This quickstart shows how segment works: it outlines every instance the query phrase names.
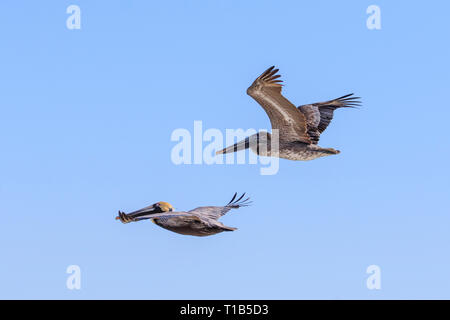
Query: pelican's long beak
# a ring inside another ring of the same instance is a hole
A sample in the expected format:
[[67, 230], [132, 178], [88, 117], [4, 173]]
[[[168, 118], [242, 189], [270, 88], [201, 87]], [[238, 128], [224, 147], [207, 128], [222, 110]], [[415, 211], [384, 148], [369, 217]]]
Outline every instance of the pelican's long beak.
[[127, 214], [123, 212], [119, 211], [119, 215], [116, 218], [116, 220], [119, 220], [124, 223], [143, 220], [148, 219], [152, 219], [152, 214], [162, 213], [164, 212], [173, 211], [173, 207], [169, 203], [165, 202], [159, 202], [152, 205]]
[[[160, 213], [161, 211], [160, 207], [155, 204], [152, 205], [141, 209], [140, 209], [130, 213], [126, 214], [120, 211], [119, 210], [119, 215], [114, 219], [119, 220], [120, 220], [125, 223], [127, 222], [143, 220], [144, 219], [150, 219], [149, 215], [153, 213]], [[145, 216], [147, 217], [142, 217]]]
[[237, 152], [243, 150], [244, 150], [250, 147], [250, 142], [249, 138], [247, 138], [241, 141], [222, 150], [217, 151], [216, 154], [217, 155], [231, 153]]

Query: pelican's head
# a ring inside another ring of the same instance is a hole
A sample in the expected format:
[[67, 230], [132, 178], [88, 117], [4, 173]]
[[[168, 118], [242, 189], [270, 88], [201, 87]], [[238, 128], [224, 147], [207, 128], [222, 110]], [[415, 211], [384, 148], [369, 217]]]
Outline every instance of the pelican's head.
[[161, 201], [151, 205], [154, 207], [154, 211], [151, 213], [160, 213], [172, 211], [174, 210], [173, 206], [170, 203]]

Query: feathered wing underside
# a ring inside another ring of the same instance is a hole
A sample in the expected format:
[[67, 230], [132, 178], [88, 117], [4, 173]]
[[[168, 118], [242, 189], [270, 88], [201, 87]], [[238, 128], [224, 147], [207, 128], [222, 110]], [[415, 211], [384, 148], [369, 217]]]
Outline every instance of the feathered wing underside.
[[334, 111], [339, 108], [351, 108], [355, 107], [360, 106], [360, 102], [359, 97], [354, 97], [353, 94], [349, 94], [330, 101], [323, 102], [299, 106], [298, 108], [304, 115], [306, 119], [307, 127], [307, 133], [310, 139], [313, 144], [317, 144], [320, 138], [320, 134], [326, 129], [332, 120]]
[[279, 71], [272, 66], [259, 76], [247, 90], [248, 94], [259, 103], [266, 112], [271, 122], [272, 129], [279, 129], [279, 139], [286, 142], [299, 141], [309, 144], [311, 143], [310, 139], [307, 133], [307, 126], [306, 119], [303, 113], [298, 110], [294, 105], [281, 94], [282, 87], [280, 75], [275, 74]]
[[241, 207], [249, 206], [251, 203], [250, 198], [248, 197], [244, 199], [246, 193], [243, 193], [239, 198], [236, 192], [233, 197], [227, 205], [223, 206], [209, 206], [199, 207], [192, 210], [187, 213], [202, 215], [207, 217], [211, 219], [217, 220], [218, 219], [232, 209], [237, 209]]

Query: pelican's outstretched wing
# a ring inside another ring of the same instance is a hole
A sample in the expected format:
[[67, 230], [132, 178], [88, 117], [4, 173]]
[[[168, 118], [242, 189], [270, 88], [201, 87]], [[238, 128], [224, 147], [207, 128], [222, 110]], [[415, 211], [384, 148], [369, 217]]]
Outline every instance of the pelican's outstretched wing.
[[199, 207], [189, 211], [189, 213], [201, 216], [205, 216], [211, 219], [217, 220], [218, 219], [232, 209], [237, 209], [241, 207], [249, 206], [251, 203], [250, 198], [248, 197], [244, 199], [245, 193], [241, 195], [241, 196], [237, 198], [237, 193], [235, 193], [233, 197], [227, 205], [223, 206], [209, 206]]
[[353, 94], [349, 94], [330, 101], [323, 102], [306, 105], [299, 106], [298, 109], [305, 115], [307, 122], [308, 135], [309, 135], [313, 144], [317, 144], [320, 138], [320, 134], [327, 128], [333, 118], [333, 113], [337, 108], [352, 107], [356, 107], [361, 105], [360, 98], [358, 97], [353, 97]]
[[283, 80], [276, 80], [281, 76], [275, 74], [279, 71], [272, 66], [256, 79], [251, 86], [247, 89], [247, 93], [259, 103], [266, 112], [271, 122], [272, 129], [279, 129], [279, 139], [286, 142], [299, 141], [309, 144], [312, 143], [307, 132], [307, 124], [304, 114], [297, 109], [294, 105], [281, 94], [282, 85], [279, 83]]
[[119, 211], [118, 216], [116, 219], [118, 219], [123, 223], [136, 222], [142, 220], [158, 218], [163, 218], [184, 217], [190, 217], [194, 218], [198, 220], [199, 219], [195, 216], [191, 214], [184, 212], [173, 212], [157, 213], [141, 214], [139, 215], [127, 214], [123, 212]]

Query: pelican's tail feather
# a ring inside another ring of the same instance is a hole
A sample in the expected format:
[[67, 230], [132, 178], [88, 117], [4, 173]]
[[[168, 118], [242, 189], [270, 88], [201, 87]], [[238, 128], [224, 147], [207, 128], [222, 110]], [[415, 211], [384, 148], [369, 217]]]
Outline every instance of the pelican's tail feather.
[[233, 231], [237, 230], [237, 228], [225, 226], [223, 226], [221, 227], [223, 231]]

